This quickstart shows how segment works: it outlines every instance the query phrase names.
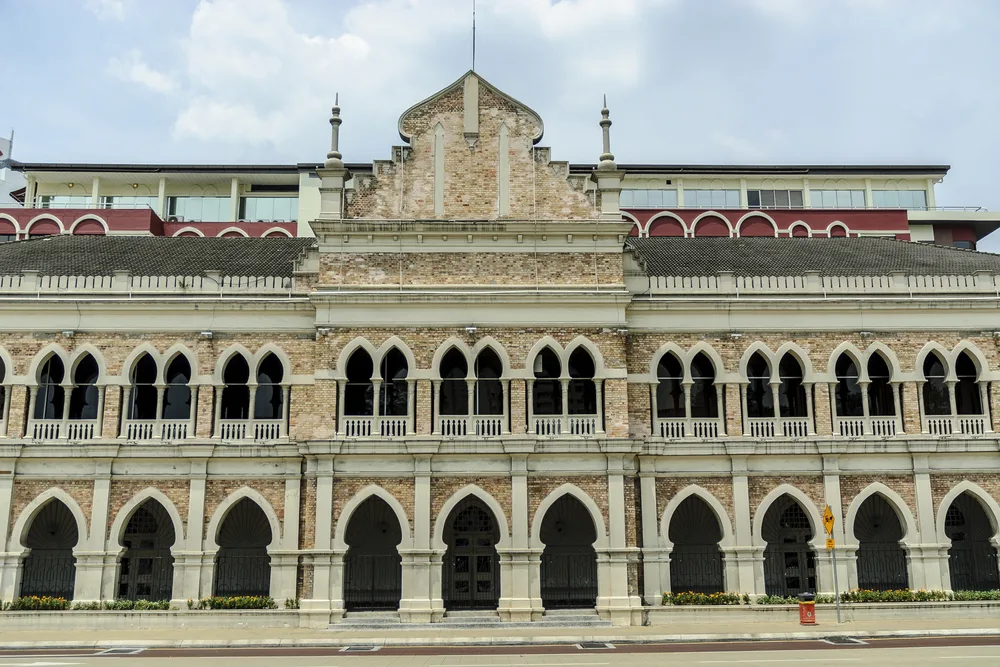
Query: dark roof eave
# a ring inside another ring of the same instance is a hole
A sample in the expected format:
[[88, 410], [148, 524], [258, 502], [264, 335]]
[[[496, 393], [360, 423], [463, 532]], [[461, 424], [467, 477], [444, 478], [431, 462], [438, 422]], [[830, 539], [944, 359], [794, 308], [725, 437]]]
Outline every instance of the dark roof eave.
[[[950, 165], [708, 165], [686, 164], [623, 164], [617, 165], [620, 170], [630, 173], [673, 174], [693, 173], [698, 174], [736, 174], [751, 173], [774, 174], [877, 174], [900, 175], [927, 174], [944, 176], [950, 169]], [[570, 171], [574, 173], [587, 173], [597, 168], [596, 164], [586, 163], [570, 163]]]

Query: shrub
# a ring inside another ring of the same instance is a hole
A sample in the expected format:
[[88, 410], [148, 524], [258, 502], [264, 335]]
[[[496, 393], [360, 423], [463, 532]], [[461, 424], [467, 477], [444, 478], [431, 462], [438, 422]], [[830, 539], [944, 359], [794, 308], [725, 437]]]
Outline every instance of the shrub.
[[[765, 595], [758, 598], [756, 603], [759, 605], [796, 605], [800, 602], [797, 597], [791, 596]], [[834, 596], [830, 595], [816, 595], [814, 602], [818, 604], [829, 604], [835, 602]]]
[[64, 598], [45, 596], [40, 597], [36, 596], [29, 596], [27, 597], [19, 597], [10, 602], [3, 604], [3, 610], [12, 611], [36, 611], [40, 610], [49, 611], [64, 610], [69, 609], [70, 605], [69, 601]]
[[707, 594], [688, 591], [675, 593], [665, 592], [663, 595], [663, 605], [739, 605], [743, 599], [739, 593], [725, 592], [719, 592]]
[[98, 611], [102, 610], [111, 611], [138, 611], [171, 610], [170, 604], [168, 600], [155, 601], [139, 600], [133, 601], [125, 599], [107, 600], [99, 602], [79, 602], [73, 604], [72, 609], [78, 611]]
[[987, 591], [954, 591], [953, 598], [956, 601], [1000, 601], [1000, 590], [991, 590]]
[[299, 609], [300, 605], [299, 604], [299, 600], [296, 598], [287, 598], [284, 603], [285, 609]]
[[223, 610], [248, 609], [277, 609], [275, 601], [270, 596], [244, 596], [222, 597], [215, 596], [215, 597], [202, 598], [198, 603], [198, 609]]
[[841, 593], [841, 601], [847, 603], [882, 603], [907, 602], [947, 601], [952, 598], [943, 590], [918, 590], [902, 589], [882, 591], [859, 589]]

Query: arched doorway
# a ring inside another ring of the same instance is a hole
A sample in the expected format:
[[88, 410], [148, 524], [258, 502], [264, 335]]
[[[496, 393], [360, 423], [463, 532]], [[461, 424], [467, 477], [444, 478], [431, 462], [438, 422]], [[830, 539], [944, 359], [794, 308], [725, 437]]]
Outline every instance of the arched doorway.
[[670, 555], [670, 590], [675, 593], [689, 591], [704, 593], [724, 592], [723, 558], [718, 544], [722, 537], [722, 529], [714, 512], [702, 498], [692, 495], [681, 502], [671, 517], [668, 536], [674, 547]]
[[270, 591], [270, 558], [266, 550], [272, 539], [272, 531], [266, 516], [259, 506], [248, 498], [242, 498], [231, 508], [219, 528], [217, 541], [219, 546], [215, 561], [214, 594], [218, 596], [268, 596]]
[[995, 532], [991, 522], [979, 500], [966, 491], [959, 496], [950, 504], [945, 517], [945, 534], [951, 541], [949, 552], [950, 581], [952, 590], [995, 590], [1000, 588], [1000, 575], [998, 571], [997, 551], [990, 541]]
[[858, 588], [869, 590], [896, 590], [908, 588], [909, 582], [907, 573], [906, 554], [899, 541], [903, 538], [903, 528], [896, 513], [885, 498], [878, 493], [866, 499], [859, 509], [854, 521], [854, 532], [859, 544], [857, 559]]
[[24, 543], [30, 551], [24, 561], [19, 595], [23, 597], [34, 596], [60, 597], [69, 600], [73, 598], [75, 582], [75, 561], [73, 550], [79, 539], [77, 523], [69, 508], [61, 501], [53, 499], [44, 505], [34, 517]]
[[173, 559], [169, 550], [175, 541], [175, 533], [173, 524], [163, 505], [150, 498], [137, 508], [128, 521], [120, 543], [126, 548], [120, 562], [117, 595], [118, 599], [141, 600], [168, 600], [172, 598]]
[[540, 530], [540, 539], [545, 545], [542, 555], [540, 576], [542, 605], [547, 609], [566, 608], [592, 608], [596, 605], [597, 589], [597, 558], [593, 545], [597, 538], [597, 533], [590, 513], [580, 500], [566, 493], [553, 503], [545, 513]]
[[765, 587], [767, 595], [795, 596], [802, 592], [816, 592], [816, 580], [815, 554], [810, 543], [813, 533], [807, 514], [795, 499], [786, 494], [773, 502], [764, 516], [761, 534], [767, 545], [764, 554]]
[[349, 547], [345, 558], [343, 579], [345, 608], [349, 611], [356, 610], [394, 610], [399, 608], [401, 593], [401, 557], [397, 549], [402, 539], [401, 527], [395, 513], [384, 499], [372, 495], [358, 506], [351, 516], [346, 531], [345, 540]]
[[491, 511], [477, 497], [467, 497], [453, 509], [448, 518], [444, 529], [444, 540], [447, 546], [444, 563], [443, 600], [447, 610], [497, 609], [499, 602], [500, 583], [499, 558], [496, 547], [500, 535], [496, 520]]

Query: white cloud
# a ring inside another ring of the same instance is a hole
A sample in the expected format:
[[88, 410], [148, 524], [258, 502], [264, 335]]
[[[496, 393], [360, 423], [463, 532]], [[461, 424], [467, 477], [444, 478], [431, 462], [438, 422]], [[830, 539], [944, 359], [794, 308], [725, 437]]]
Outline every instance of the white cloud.
[[103, 20], [109, 19], [124, 20], [126, 13], [126, 0], [86, 0], [85, 7], [99, 18]]
[[109, 71], [121, 80], [139, 84], [146, 87], [155, 92], [166, 94], [175, 90], [177, 86], [174, 80], [169, 76], [153, 69], [144, 62], [139, 50], [133, 50], [124, 58], [112, 58], [109, 62]]

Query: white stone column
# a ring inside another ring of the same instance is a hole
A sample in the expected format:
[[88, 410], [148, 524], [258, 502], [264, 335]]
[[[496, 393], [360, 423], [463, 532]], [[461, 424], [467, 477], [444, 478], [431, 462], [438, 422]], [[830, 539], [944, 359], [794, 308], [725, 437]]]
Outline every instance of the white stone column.
[[110, 495], [111, 460], [96, 460], [95, 465], [92, 505], [89, 537], [80, 540], [74, 550], [76, 560], [76, 579], [74, 591], [74, 599], [80, 601], [96, 601], [115, 598], [115, 583], [119, 548], [110, 552], [106, 551], [107, 529]]
[[[0, 514], [0, 600], [7, 601], [14, 599], [17, 594], [20, 564], [20, 558], [7, 552], [8, 541], [11, 528], [11, 522], [18, 518], [12, 515], [15, 461], [8, 459], [0, 461], [0, 466], [4, 471], [0, 476], [0, 507], [5, 508]], [[16, 537], [10, 535], [10, 540], [16, 542]], [[8, 387], [8, 396], [12, 388]]]
[[[857, 579], [856, 572], [852, 575], [848, 567], [852, 561], [847, 555], [846, 534], [840, 485], [839, 460], [837, 455], [823, 455], [824, 497], [834, 516], [833, 536], [837, 551], [837, 584], [840, 591], [834, 591], [832, 551], [825, 548], [826, 533], [817, 534], [813, 540], [817, 553], [817, 592], [838, 593], [848, 590], [850, 581]], [[819, 508], [821, 512], [825, 508]]]
[[441, 396], [442, 380], [432, 380], [433, 396], [433, 411], [431, 429], [433, 435], [441, 435]]
[[813, 383], [803, 383], [806, 399], [807, 434], [810, 436], [815, 436], [816, 432], [814, 416], [813, 399]]
[[602, 408], [603, 402], [603, 380], [594, 380], [596, 400], [596, 413], [597, 415], [595, 429], [598, 434], [605, 434], [604, 421], [604, 412]]
[[641, 529], [642, 533], [643, 577], [644, 581], [643, 600], [646, 605], [654, 606], [662, 604], [662, 593], [669, 588], [669, 569], [665, 580], [661, 578], [661, 568], [665, 565], [669, 567], [668, 555], [663, 553], [662, 542], [658, 528], [659, 520], [656, 493], [655, 463], [651, 457], [639, 457], [640, 497], [642, 521]]
[[174, 603], [184, 609], [187, 599], [197, 600], [212, 594], [212, 578], [214, 571], [214, 554], [204, 554], [204, 520], [205, 506], [207, 461], [203, 459], [195, 459], [190, 462], [189, 492], [186, 540], [177, 539], [171, 551], [174, 558], [174, 580], [173, 593]]
[[401, 550], [403, 565], [402, 589], [400, 607], [400, 617], [403, 622], [429, 622], [442, 619], [444, 612], [441, 585], [441, 553], [437, 552], [431, 542], [431, 460], [429, 454], [417, 454], [413, 456], [414, 474], [413, 546], [410, 550]]
[[499, 612], [504, 621], [527, 622], [541, 618], [543, 611], [540, 596], [539, 568], [531, 568], [530, 519], [528, 512], [527, 453], [513, 452], [511, 456], [511, 547], [501, 554], [501, 561], [508, 561], [501, 571], [501, 594], [499, 604]]
[[750, 505], [747, 460], [745, 456], [732, 456], [732, 473], [735, 544], [728, 549], [724, 549], [727, 575], [731, 572], [729, 561], [734, 560], [736, 564], [736, 582], [727, 581], [727, 587], [732, 590], [736, 584], [738, 591], [754, 594], [765, 594], [765, 584], [763, 562], [764, 546], [755, 546], [751, 520], [752, 512]]
[[[292, 470], [291, 464], [285, 472], [284, 510], [282, 520], [282, 534], [278, 551], [268, 551], [271, 558], [270, 594], [280, 607], [285, 599], [297, 597], [297, 581], [300, 507], [301, 499], [301, 478], [296, 470]], [[299, 464], [296, 462], [293, 467], [297, 468]]]
[[[332, 512], [334, 483], [333, 468], [333, 457], [319, 457], [311, 462], [316, 481], [314, 546], [312, 551], [313, 577], [313, 586], [311, 597], [300, 601], [300, 609], [305, 613], [315, 617], [316, 623], [310, 622], [310, 626], [317, 624], [321, 626], [323, 616], [329, 622], [331, 617], [334, 583], [332, 579], [332, 563], [333, 529]], [[342, 595], [338, 594], [335, 599], [342, 600]], [[338, 591], [342, 591], [342, 583], [339, 584]]]
[[90, 207], [96, 210], [100, 205], [100, 176], [94, 176], [92, 182], [92, 187]]
[[[897, 433], [902, 433], [904, 429], [904, 422], [901, 410], [900, 393], [900, 382], [889, 383], [893, 396], [894, 415], [896, 422], [896, 429]], [[918, 395], [923, 392], [918, 391]]]
[[603, 564], [599, 554], [598, 563], [598, 578], [605, 580], [599, 586], [599, 595], [597, 601], [597, 609], [601, 616], [611, 621], [615, 625], [631, 625], [633, 607], [641, 607], [641, 600], [636, 596], [634, 604], [629, 590], [628, 563], [635, 550], [627, 547], [625, 514], [624, 471], [624, 463], [622, 455], [609, 454], [608, 459], [608, 491], [609, 547], [607, 551], [607, 562]]
[[156, 213], [161, 219], [165, 219], [167, 216], [166, 182], [166, 177], [159, 177], [158, 185], [156, 209]]
[[569, 432], [568, 389], [570, 380], [567, 378], [560, 379], [561, 395], [561, 407], [560, 430], [560, 434], [568, 434]]
[[236, 176], [231, 179], [230, 206], [229, 216], [228, 220], [234, 222], [238, 220], [240, 198], [239, 189], [239, 180]]
[[919, 537], [909, 542], [908, 563], [912, 579], [911, 586], [916, 589], [936, 589], [951, 590], [950, 573], [947, 552], [949, 545], [939, 541], [936, 528], [934, 500], [930, 478], [930, 466], [928, 454], [923, 453], [912, 454], [916, 505]]

